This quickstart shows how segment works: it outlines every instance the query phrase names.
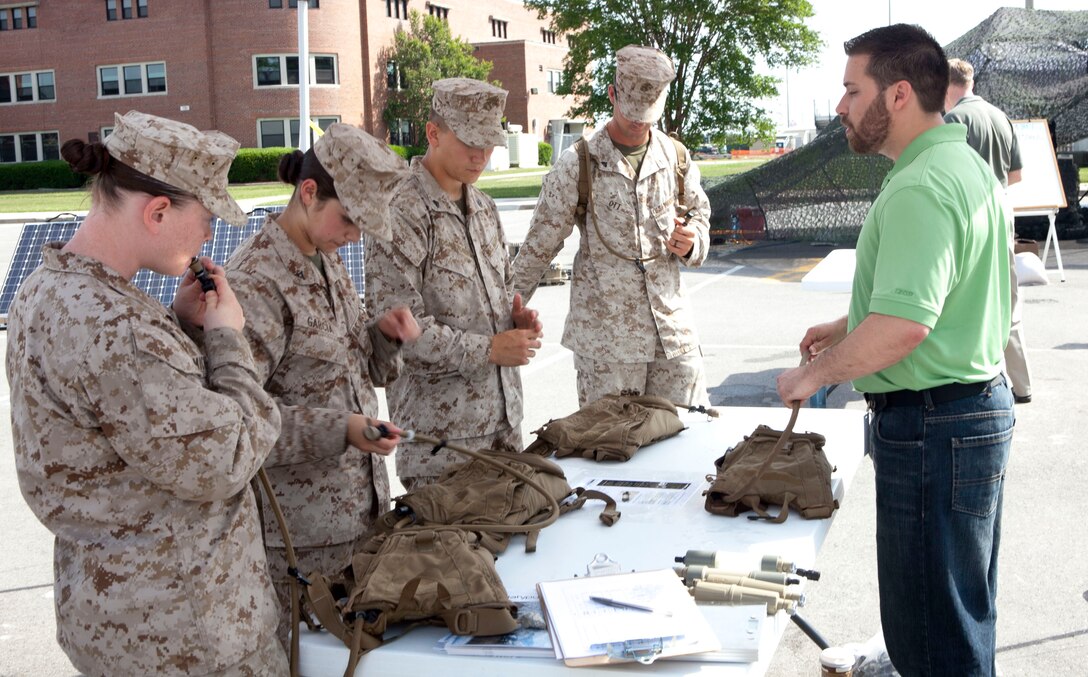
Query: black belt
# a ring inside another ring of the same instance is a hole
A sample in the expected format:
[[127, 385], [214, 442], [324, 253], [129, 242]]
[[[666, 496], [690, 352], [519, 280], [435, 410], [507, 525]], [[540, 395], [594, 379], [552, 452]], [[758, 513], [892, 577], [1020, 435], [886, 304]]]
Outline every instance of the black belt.
[[875, 409], [880, 409], [888, 407], [921, 406], [928, 402], [937, 405], [980, 394], [993, 386], [1003, 384], [1003, 376], [1000, 374], [989, 381], [970, 383], [954, 383], [919, 391], [907, 390], [902, 390], [883, 393], [865, 393], [864, 397], [869, 406]]

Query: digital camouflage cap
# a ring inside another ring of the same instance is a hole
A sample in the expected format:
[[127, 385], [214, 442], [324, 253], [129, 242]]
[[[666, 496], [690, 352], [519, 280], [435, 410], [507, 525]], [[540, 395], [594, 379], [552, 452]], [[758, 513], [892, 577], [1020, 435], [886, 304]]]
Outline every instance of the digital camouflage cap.
[[669, 86], [675, 78], [675, 71], [671, 59], [657, 48], [629, 45], [616, 52], [616, 67], [615, 90], [616, 104], [623, 117], [634, 122], [655, 123], [660, 119], [663, 113]]
[[338, 198], [356, 226], [368, 234], [388, 241], [393, 237], [388, 216], [388, 205], [394, 193], [393, 189], [403, 176], [407, 166], [404, 160], [385, 144], [369, 134], [351, 125], [338, 123], [332, 125], [315, 141], [313, 149], [318, 160], [332, 178]]
[[506, 137], [501, 122], [508, 92], [482, 81], [466, 78], [449, 78], [433, 82], [432, 109], [447, 125], [458, 139], [468, 146], [482, 148], [506, 145]]
[[115, 113], [115, 123], [113, 131], [103, 144], [112, 157], [137, 171], [180, 190], [194, 195], [199, 202], [216, 216], [235, 226], [245, 226], [247, 216], [227, 191], [227, 174], [240, 144], [229, 136], [217, 131], [203, 132], [188, 124], [131, 110], [123, 116]]

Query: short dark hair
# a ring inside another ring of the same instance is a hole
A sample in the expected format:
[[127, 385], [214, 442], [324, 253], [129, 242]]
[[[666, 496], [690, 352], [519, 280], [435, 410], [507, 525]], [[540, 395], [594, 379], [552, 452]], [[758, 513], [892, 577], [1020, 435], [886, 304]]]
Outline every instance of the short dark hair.
[[949, 66], [943, 49], [927, 31], [916, 25], [896, 24], [890, 26], [873, 29], [845, 42], [844, 47], [847, 56], [866, 55], [870, 57], [866, 72], [883, 89], [898, 81], [904, 80], [910, 83], [924, 111], [930, 113], [942, 111], [949, 82]]

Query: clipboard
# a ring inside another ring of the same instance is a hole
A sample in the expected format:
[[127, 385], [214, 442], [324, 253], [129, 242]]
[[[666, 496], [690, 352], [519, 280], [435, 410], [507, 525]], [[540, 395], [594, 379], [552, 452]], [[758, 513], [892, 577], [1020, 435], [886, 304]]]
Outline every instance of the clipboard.
[[[650, 571], [587, 577], [537, 583], [537, 588], [558, 658], [562, 658], [567, 666], [576, 667], [635, 661], [647, 664], [664, 657], [686, 655], [720, 650], [720, 644], [714, 632], [679, 577], [670, 568]], [[591, 597], [620, 601], [634, 607], [596, 602]]]

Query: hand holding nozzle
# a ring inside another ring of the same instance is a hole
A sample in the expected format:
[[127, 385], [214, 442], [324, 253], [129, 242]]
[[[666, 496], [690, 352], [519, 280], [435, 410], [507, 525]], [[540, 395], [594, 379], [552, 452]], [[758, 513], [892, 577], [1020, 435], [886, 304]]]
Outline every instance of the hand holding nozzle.
[[371, 423], [364, 427], [363, 435], [366, 439], [372, 441], [376, 441], [383, 438], [388, 439], [393, 437], [394, 435], [387, 425], [379, 421], [376, 426], [372, 421]]
[[[679, 257], [687, 256], [693, 249], [696, 232], [687, 225], [696, 212], [696, 207], [688, 208], [674, 219], [674, 228], [666, 242], [668, 251]], [[682, 205], [678, 207], [678, 211], [685, 209]]]
[[203, 292], [215, 291], [216, 287], [215, 282], [208, 273], [200, 259], [194, 255], [189, 265], [189, 269], [200, 284]]

